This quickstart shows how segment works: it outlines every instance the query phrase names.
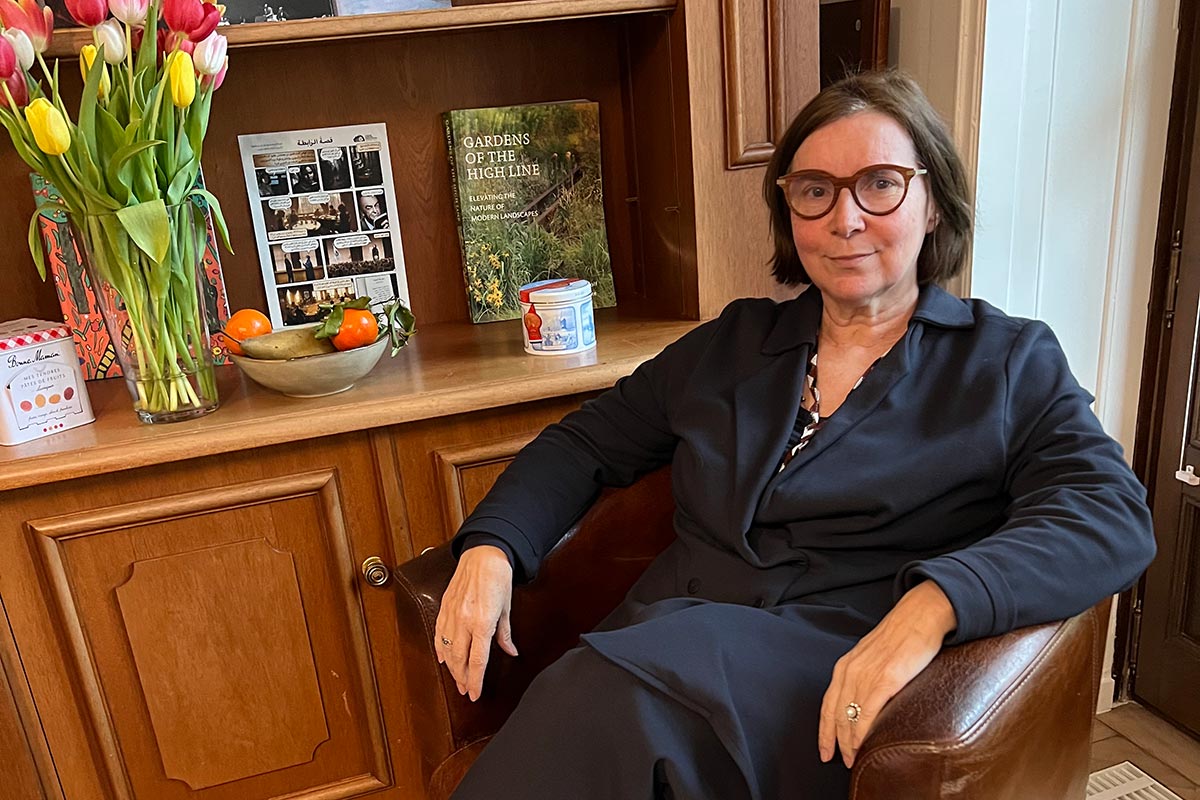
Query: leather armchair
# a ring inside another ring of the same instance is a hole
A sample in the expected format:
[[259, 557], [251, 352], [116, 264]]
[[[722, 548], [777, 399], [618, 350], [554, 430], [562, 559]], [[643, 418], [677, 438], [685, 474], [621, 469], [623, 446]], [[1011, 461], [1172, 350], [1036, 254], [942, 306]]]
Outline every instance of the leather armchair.
[[[1108, 601], [1070, 620], [1032, 627], [945, 650], [885, 707], [853, 767], [851, 800], [955, 798], [961, 800], [1027, 800], [1084, 797], [1088, 773], [1091, 723], [1098, 689]], [[413, 732], [428, 798], [447, 799], [480, 751], [511, 712], [535, 675], [571, 647], [621, 601], [631, 584], [673, 537], [669, 471], [663, 468], [625, 489], [606, 490], [549, 556], [532, 584], [515, 588], [513, 603], [514, 636], [522, 655], [514, 660], [493, 649], [481, 699], [476, 704], [459, 695], [451, 676], [437, 661], [432, 644], [440, 600], [455, 568], [448, 545], [439, 546], [397, 569], [400, 631]]]

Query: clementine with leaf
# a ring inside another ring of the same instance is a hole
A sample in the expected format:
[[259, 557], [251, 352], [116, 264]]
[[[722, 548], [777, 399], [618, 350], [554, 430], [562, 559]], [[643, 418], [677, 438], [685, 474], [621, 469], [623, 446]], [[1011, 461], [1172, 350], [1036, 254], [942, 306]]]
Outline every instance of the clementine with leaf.
[[374, 342], [378, 337], [378, 323], [375, 315], [368, 310], [349, 308], [343, 310], [343, 319], [337, 333], [331, 337], [334, 345], [339, 351], [347, 350], [365, 346]]

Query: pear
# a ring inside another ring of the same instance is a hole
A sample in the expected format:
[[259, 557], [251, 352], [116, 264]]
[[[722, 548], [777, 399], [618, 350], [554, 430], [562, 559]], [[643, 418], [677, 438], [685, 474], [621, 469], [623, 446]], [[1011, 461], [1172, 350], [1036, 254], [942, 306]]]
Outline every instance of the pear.
[[286, 329], [245, 339], [239, 344], [244, 353], [251, 358], [267, 360], [284, 360], [334, 352], [337, 350], [329, 338], [315, 338], [316, 327], [311, 326]]

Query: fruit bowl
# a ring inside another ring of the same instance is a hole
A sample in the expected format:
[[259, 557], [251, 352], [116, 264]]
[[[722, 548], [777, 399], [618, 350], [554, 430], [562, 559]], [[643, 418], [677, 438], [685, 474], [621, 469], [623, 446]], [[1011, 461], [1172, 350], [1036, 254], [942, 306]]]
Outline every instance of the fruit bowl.
[[388, 340], [385, 335], [370, 345], [349, 350], [282, 360], [252, 358], [247, 356], [231, 355], [231, 359], [248, 378], [261, 385], [291, 397], [308, 398], [330, 395], [347, 390], [373, 369], [387, 348]]

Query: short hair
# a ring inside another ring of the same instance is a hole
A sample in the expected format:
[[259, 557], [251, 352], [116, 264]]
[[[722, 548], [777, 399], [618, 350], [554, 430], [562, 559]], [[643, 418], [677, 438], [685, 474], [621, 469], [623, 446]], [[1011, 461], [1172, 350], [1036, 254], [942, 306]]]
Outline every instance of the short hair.
[[940, 218], [934, 230], [925, 237], [918, 259], [918, 282], [922, 285], [951, 278], [963, 270], [970, 247], [973, 210], [965, 169], [945, 125], [916, 82], [902, 71], [892, 70], [851, 74], [825, 88], [796, 115], [773, 154], [764, 179], [764, 195], [771, 212], [774, 253], [771, 263], [772, 274], [780, 284], [793, 285], [811, 282], [795, 248], [791, 227], [791, 212], [777, 179], [788, 173], [796, 151], [809, 136], [827, 124], [863, 111], [875, 111], [891, 117], [906, 130], [914, 145], [919, 167], [929, 170], [926, 176]]

